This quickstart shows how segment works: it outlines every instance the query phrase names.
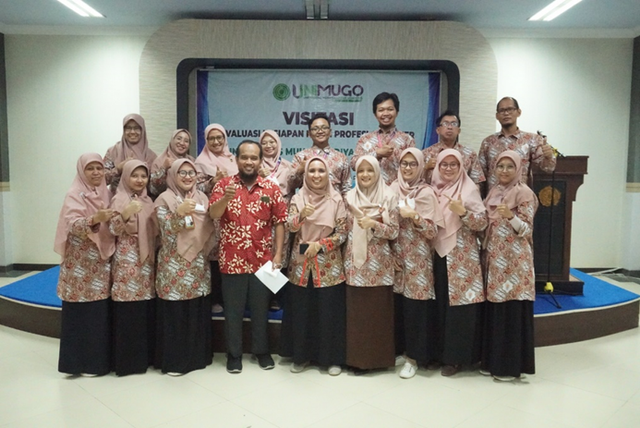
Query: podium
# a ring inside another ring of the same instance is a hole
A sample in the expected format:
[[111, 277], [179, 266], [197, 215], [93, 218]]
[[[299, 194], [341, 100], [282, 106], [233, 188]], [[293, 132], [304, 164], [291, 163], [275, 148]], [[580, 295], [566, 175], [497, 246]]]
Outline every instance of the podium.
[[572, 294], [582, 294], [583, 281], [570, 277], [569, 271], [570, 265], [572, 220], [573, 203], [576, 199], [577, 190], [584, 181], [584, 176], [587, 172], [588, 156], [567, 156], [558, 158], [554, 174], [542, 172], [537, 166], [533, 166], [533, 183], [532, 188], [538, 197], [540, 203], [534, 221], [533, 241], [534, 245], [534, 261], [536, 277], [536, 291], [542, 291], [547, 281], [551, 281], [556, 292], [562, 292]]

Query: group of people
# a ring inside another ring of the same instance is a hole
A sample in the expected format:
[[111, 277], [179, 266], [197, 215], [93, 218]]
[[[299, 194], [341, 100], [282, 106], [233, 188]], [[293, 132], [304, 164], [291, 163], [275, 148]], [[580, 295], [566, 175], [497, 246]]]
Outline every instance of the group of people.
[[[232, 155], [224, 127], [214, 123], [205, 129], [206, 145], [196, 159], [189, 155], [191, 136], [187, 129], [176, 129], [166, 150], [158, 157], [149, 149], [143, 118], [136, 114], [124, 117], [122, 139], [102, 157], [96, 153], [83, 154], [78, 160], [76, 178], [66, 196], [57, 228], [55, 249], [62, 257], [57, 293], [63, 302], [59, 370], [70, 375], [141, 374], [151, 365], [167, 374], [178, 376], [212, 364], [211, 315], [213, 305], [223, 306], [228, 373], [242, 372], [242, 326], [246, 307], [251, 317], [251, 352], [262, 369], [274, 368], [268, 340], [268, 310], [272, 294], [254, 274], [268, 262], [286, 274], [279, 354], [291, 359], [291, 372], [299, 373], [313, 363], [335, 376], [347, 367], [358, 373], [393, 367], [398, 356], [405, 358], [399, 377], [412, 378], [420, 365], [450, 376], [465, 368], [475, 368], [499, 380], [510, 380], [534, 371], [533, 318], [534, 282], [532, 227], [538, 199], [527, 185], [531, 162], [550, 172], [556, 167], [553, 151], [542, 136], [521, 132], [516, 123], [521, 112], [515, 98], [504, 98], [498, 103], [496, 116], [503, 129], [483, 141], [479, 155], [458, 143], [460, 117], [449, 110], [438, 119], [439, 142], [421, 152], [411, 137], [395, 127], [400, 105], [397, 95], [384, 92], [373, 99], [373, 112], [381, 127], [360, 137], [352, 160], [330, 146], [331, 126], [328, 116], [318, 113], [308, 123], [312, 146], [296, 154], [292, 162], [283, 159], [279, 134], [266, 129], [257, 141], [243, 140]], [[351, 170], [355, 170], [355, 186], [351, 182]]]

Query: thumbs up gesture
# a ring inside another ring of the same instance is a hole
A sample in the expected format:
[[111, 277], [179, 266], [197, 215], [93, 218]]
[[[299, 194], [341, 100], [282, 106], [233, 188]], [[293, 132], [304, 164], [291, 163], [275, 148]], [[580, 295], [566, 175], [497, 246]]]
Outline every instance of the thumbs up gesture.
[[464, 216], [466, 214], [466, 210], [464, 206], [463, 202], [461, 199], [461, 195], [458, 195], [458, 199], [453, 199], [448, 197], [449, 201], [450, 201], [448, 207], [451, 211], [460, 216]]

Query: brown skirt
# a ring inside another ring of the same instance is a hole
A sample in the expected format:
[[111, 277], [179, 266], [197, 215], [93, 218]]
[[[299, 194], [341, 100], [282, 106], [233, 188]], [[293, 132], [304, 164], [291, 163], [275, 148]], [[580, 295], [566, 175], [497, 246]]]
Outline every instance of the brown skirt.
[[373, 369], [393, 367], [395, 363], [394, 326], [394, 307], [393, 290], [392, 286], [362, 287], [346, 286], [346, 293], [347, 321], [346, 319], [347, 353], [346, 361], [349, 366], [361, 369]]

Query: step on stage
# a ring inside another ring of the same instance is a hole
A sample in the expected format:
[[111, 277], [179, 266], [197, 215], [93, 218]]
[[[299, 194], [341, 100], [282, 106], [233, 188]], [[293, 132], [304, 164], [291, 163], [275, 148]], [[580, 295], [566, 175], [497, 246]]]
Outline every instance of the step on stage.
[[[535, 346], [545, 346], [569, 343], [605, 336], [638, 327], [640, 296], [575, 269], [571, 269], [571, 276], [578, 281], [583, 282], [583, 295], [556, 294], [552, 296], [543, 292], [538, 293], [534, 306]], [[60, 327], [61, 301], [56, 297], [56, 289], [59, 267], [55, 267], [0, 288], [0, 324], [21, 330], [51, 337], [59, 337]], [[212, 314], [213, 338], [214, 352], [224, 352], [224, 317], [220, 314]], [[269, 331], [271, 352], [277, 353], [281, 321], [281, 311], [270, 311]], [[244, 343], [247, 347], [244, 352], [249, 353], [250, 319], [246, 317], [244, 328]], [[561, 304], [561, 310], [555, 307], [553, 297]]]

